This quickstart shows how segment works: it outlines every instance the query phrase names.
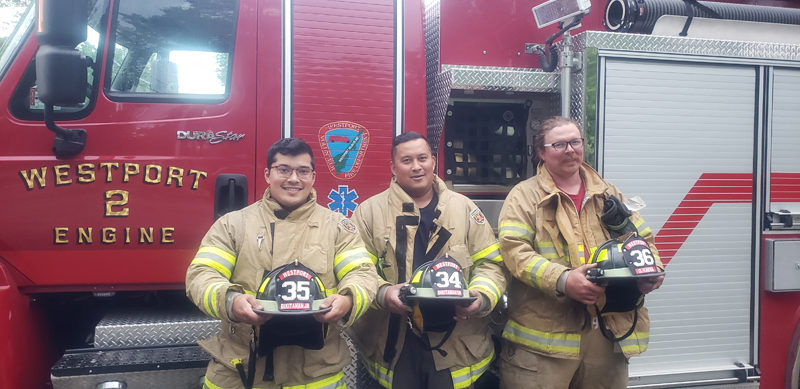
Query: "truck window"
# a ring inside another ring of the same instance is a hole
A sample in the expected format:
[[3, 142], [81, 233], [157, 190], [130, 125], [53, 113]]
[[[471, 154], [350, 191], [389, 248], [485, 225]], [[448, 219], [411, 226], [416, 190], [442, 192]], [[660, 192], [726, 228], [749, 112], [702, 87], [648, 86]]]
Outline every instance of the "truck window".
[[[5, 75], [8, 65], [17, 53], [35, 18], [33, 10], [33, 2], [31, 0], [17, 6], [8, 6], [0, 8], [0, 40], [0, 79]], [[27, 8], [24, 6], [27, 2]]]
[[178, 100], [184, 102], [199, 102], [220, 101], [228, 95], [235, 34], [237, 9], [226, 1], [216, 0], [194, 0], [177, 2], [158, 0], [121, 0], [115, 11], [112, 28], [113, 50], [109, 56], [106, 88], [108, 96], [115, 100]]
[[[75, 47], [80, 53], [90, 59], [94, 66], [87, 66], [87, 81], [90, 92], [84, 103], [73, 106], [54, 106], [55, 120], [65, 120], [76, 119], [86, 116], [96, 96], [97, 88], [95, 77], [95, 69], [99, 69], [98, 63], [100, 56], [98, 48], [102, 39], [101, 34], [105, 25], [108, 6], [108, 0], [89, 0], [89, 17], [87, 25], [87, 36], [86, 41], [80, 43]], [[31, 58], [26, 69], [15, 90], [8, 108], [15, 117], [26, 120], [43, 120], [44, 105], [38, 98], [35, 68], [35, 59]], [[30, 27], [35, 22], [35, 2], [32, 3], [21, 21], [17, 31], [9, 37], [8, 46], [4, 46], [0, 60], [0, 64], [5, 64], [2, 72], [12, 61], [13, 57], [28, 35], [33, 33]]]

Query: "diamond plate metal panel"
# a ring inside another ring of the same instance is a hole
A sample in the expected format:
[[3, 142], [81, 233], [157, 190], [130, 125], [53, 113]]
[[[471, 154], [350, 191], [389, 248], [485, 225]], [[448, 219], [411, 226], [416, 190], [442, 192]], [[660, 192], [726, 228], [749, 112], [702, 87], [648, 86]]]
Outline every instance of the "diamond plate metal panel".
[[659, 53], [697, 55], [741, 59], [764, 60], [800, 61], [800, 45], [756, 42], [719, 40], [695, 38], [661, 36], [590, 31], [578, 34], [573, 41], [573, 47], [577, 50], [589, 47], [595, 47], [601, 50], [612, 50]]
[[433, 87], [428, 89], [427, 97], [428, 105], [428, 121], [427, 130], [428, 138], [435, 150], [438, 150], [442, 137], [445, 119], [452, 83], [451, 74], [448, 70], [444, 72], [436, 75], [433, 77], [434, 83]]
[[439, 71], [440, 41], [439, 37], [440, 27], [440, 1], [434, 0], [427, 3], [425, 10], [425, 40], [426, 62], [426, 75], [430, 81]]
[[435, 150], [438, 150], [444, 123], [444, 117], [450, 92], [451, 79], [449, 74], [439, 72], [440, 41], [439, 37], [440, 27], [440, 4], [438, 0], [427, 3], [425, 10], [425, 39], [426, 61], [426, 90], [427, 112], [426, 131], [428, 139]]
[[442, 65], [442, 70], [449, 70], [452, 74], [452, 89], [463, 89], [497, 91], [542, 92], [558, 92], [559, 76], [556, 72], [545, 72], [540, 69], [474, 66], [456, 65]]
[[94, 343], [95, 347], [125, 347], [195, 343], [198, 339], [207, 338], [220, 330], [220, 321], [206, 316], [197, 310], [191, 311], [150, 312], [132, 311], [109, 312], [96, 326]]

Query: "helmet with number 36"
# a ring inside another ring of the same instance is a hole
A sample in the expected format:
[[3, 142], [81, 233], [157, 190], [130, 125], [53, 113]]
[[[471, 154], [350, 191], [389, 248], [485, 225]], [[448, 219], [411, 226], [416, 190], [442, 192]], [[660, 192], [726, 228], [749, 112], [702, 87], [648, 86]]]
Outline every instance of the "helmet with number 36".
[[606, 241], [595, 250], [591, 257], [590, 263], [598, 263], [597, 270], [588, 274], [587, 278], [597, 283], [601, 283], [606, 285], [605, 291], [606, 299], [603, 312], [625, 312], [634, 309], [642, 296], [638, 287], [637, 278], [653, 277], [665, 274], [656, 264], [654, 255], [646, 241], [635, 233], [630, 234]]

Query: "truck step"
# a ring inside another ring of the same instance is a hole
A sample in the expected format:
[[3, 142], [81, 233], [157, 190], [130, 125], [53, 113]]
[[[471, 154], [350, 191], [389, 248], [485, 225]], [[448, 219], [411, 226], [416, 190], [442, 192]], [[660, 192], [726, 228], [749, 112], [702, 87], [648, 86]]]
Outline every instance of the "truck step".
[[207, 366], [210, 356], [197, 345], [184, 345], [180, 346], [163, 346], [140, 348], [120, 348], [68, 350], [51, 370], [51, 379], [54, 389], [93, 388], [107, 382], [124, 382], [127, 389], [160, 387], [179, 388], [199, 388]]

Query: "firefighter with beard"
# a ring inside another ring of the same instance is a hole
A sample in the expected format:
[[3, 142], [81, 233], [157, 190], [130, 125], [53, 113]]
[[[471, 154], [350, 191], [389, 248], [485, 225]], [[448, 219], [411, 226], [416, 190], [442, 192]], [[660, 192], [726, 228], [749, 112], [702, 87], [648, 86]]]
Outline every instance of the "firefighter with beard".
[[[368, 250], [376, 259], [381, 280], [375, 306], [348, 332], [358, 347], [363, 364], [374, 379], [382, 386], [402, 389], [441, 388], [469, 388], [486, 371], [494, 357], [494, 347], [487, 316], [504, 293], [506, 281], [498, 245], [493, 231], [478, 207], [464, 196], [448, 189], [434, 173], [436, 159], [426, 138], [415, 132], [406, 132], [393, 140], [391, 170], [394, 176], [387, 190], [368, 199], [358, 206], [353, 216]], [[401, 300], [401, 291], [410, 279], [413, 271], [426, 262], [439, 257], [448, 257], [456, 260], [462, 269], [469, 295], [475, 298], [471, 304], [454, 306], [455, 315], [450, 314], [451, 326], [447, 332], [427, 331], [415, 324], [409, 315], [413, 310]]]
[[[646, 351], [649, 335], [649, 321], [642, 297], [626, 311], [598, 314], [607, 301], [604, 288], [589, 281], [586, 272], [598, 265], [589, 261], [594, 250], [609, 239], [610, 233], [601, 219], [606, 201], [612, 196], [625, 201], [618, 188], [603, 180], [596, 171], [583, 162], [583, 138], [576, 121], [563, 117], [545, 120], [533, 143], [540, 159], [537, 175], [516, 185], [508, 195], [499, 216], [499, 241], [505, 264], [513, 277], [509, 287], [509, 319], [503, 333], [504, 343], [500, 366], [501, 388], [626, 388], [628, 376], [628, 358]], [[628, 219], [649, 246], [658, 268], [663, 271], [650, 230], [635, 211]], [[644, 295], [659, 287], [665, 276], [638, 279], [637, 294]]]
[[[186, 278], [187, 295], [205, 314], [222, 320], [222, 328], [215, 336], [198, 342], [212, 357], [206, 373], [204, 389], [253, 387], [263, 388], [324, 387], [338, 388], [344, 385], [343, 368], [351, 359], [348, 347], [340, 334], [342, 328], [352, 325], [367, 309], [374, 297], [377, 285], [377, 273], [354, 224], [342, 215], [317, 204], [313, 186], [315, 179], [313, 153], [308, 144], [300, 139], [286, 138], [274, 143], [268, 151], [264, 176], [269, 186], [262, 199], [244, 209], [226, 214], [216, 221], [203, 239], [199, 250], [188, 268]], [[264, 308], [255, 297], [264, 275], [288, 263], [299, 263], [311, 270], [321, 280], [327, 296], [321, 307], [330, 310], [312, 315], [327, 333], [320, 336], [320, 349], [309, 349], [294, 345], [283, 345], [261, 355], [255, 351], [260, 340], [274, 341], [285, 334], [262, 331], [270, 320], [279, 320], [278, 316], [263, 313]]]

